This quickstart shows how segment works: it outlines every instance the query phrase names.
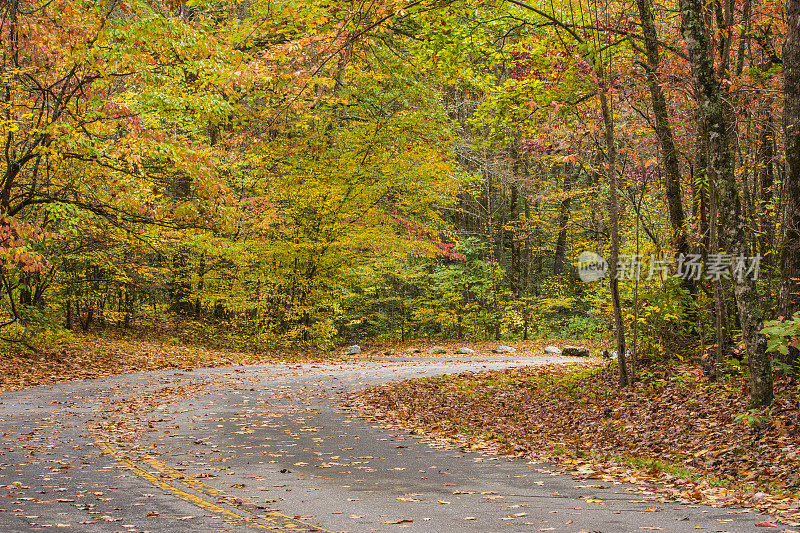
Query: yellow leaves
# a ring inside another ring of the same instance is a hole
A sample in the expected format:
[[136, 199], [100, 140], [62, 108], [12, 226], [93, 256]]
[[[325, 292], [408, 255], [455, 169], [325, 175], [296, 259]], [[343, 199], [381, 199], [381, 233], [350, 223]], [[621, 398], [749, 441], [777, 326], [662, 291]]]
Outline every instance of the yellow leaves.
[[19, 122], [13, 119], [0, 119], [0, 135], [4, 136], [19, 131], [20, 127]]
[[325, 25], [330, 21], [329, 17], [325, 15], [320, 14], [310, 18], [306, 18], [305, 21], [307, 25], [308, 30], [312, 32], [317, 30], [321, 27]]

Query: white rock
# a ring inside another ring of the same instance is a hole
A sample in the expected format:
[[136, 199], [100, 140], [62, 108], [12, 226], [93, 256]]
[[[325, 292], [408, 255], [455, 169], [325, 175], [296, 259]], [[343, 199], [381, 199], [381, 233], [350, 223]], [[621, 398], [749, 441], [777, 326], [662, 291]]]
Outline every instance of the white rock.
[[454, 352], [457, 354], [467, 355], [471, 355], [475, 353], [475, 351], [471, 349], [466, 347], [463, 347], [458, 349]]
[[344, 355], [352, 355], [361, 354], [362, 352], [361, 347], [357, 345], [353, 345], [348, 347], [343, 351]]
[[495, 353], [512, 353], [516, 352], [516, 349], [512, 347], [508, 346], [501, 345], [496, 347], [493, 351]]
[[544, 348], [544, 353], [547, 354], [561, 354], [562, 352], [558, 347], [552, 346], [548, 346]]

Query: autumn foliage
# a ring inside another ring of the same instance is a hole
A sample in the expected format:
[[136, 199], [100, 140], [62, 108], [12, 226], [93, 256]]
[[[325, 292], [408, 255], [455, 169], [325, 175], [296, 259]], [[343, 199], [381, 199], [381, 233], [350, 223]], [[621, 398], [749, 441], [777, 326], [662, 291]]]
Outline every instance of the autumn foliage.
[[[556, 336], [617, 337], [622, 383], [631, 385], [642, 365], [694, 358], [715, 378], [745, 356], [754, 405], [771, 402], [773, 359], [781, 373], [797, 374], [797, 243], [795, 221], [798, 166], [790, 148], [796, 141], [796, 4], [755, 0], [708, 5], [691, 0], [665, 4], [596, 0], [539, 6], [515, 1], [333, 3], [214, 0], [160, 1], [10, 0], [0, 6], [3, 55], [0, 82], [2, 153], [0, 192], [0, 336], [14, 349], [45, 349], [70, 331], [136, 326], [145, 317], [178, 316], [205, 332], [211, 343], [242, 348], [420, 337], [500, 339]], [[651, 276], [589, 285], [578, 280], [576, 259], [584, 249], [609, 257], [613, 275], [621, 257], [641, 257], [645, 273], [652, 258], [762, 256], [759, 278]], [[772, 319], [784, 325], [764, 333], [763, 326]]]

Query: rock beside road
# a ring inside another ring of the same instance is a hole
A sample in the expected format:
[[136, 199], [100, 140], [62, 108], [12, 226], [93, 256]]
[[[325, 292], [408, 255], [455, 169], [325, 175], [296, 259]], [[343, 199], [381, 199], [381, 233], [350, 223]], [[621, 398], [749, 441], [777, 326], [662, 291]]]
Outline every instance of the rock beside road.
[[492, 350], [495, 353], [512, 353], [516, 352], [516, 349], [512, 347], [508, 346], [501, 345], [499, 346], [498, 346]]
[[426, 353], [431, 354], [446, 354], [447, 352], [448, 351], [444, 348], [439, 346], [434, 346]]
[[406, 354], [416, 354], [421, 353], [421, 350], [416, 348], [410, 348], [406, 350], [403, 352]]
[[458, 349], [454, 352], [457, 354], [464, 355], [470, 355], [475, 354], [475, 351], [471, 349], [466, 347], [463, 347]]
[[361, 354], [362, 352], [361, 347], [357, 345], [353, 345], [348, 347], [343, 351], [344, 356], [345, 355], [354, 355]]
[[544, 353], [547, 354], [562, 354], [562, 352], [558, 347], [554, 346], [548, 346], [544, 348]]
[[590, 353], [588, 349], [584, 347], [580, 347], [568, 345], [563, 348], [561, 353], [565, 356], [572, 357], [590, 357]]

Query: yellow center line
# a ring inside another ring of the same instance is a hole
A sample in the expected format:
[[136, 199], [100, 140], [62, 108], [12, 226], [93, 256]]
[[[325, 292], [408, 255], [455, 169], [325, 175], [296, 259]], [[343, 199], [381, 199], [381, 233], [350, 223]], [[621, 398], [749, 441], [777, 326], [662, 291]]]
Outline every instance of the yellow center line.
[[[142, 468], [123, 451], [115, 446], [97, 428], [89, 428], [95, 435], [95, 440], [103, 452], [113, 457], [121, 464], [140, 477], [176, 497], [217, 514], [240, 520], [250, 527], [283, 533], [288, 532], [311, 532], [334, 533], [323, 528], [306, 523], [276, 511], [266, 509], [255, 511], [246, 509], [247, 513], [255, 516], [246, 516], [227, 509], [208, 499], [188, 492], [164, 478]], [[171, 467], [149, 455], [137, 454], [140, 461], [154, 469], [158, 472], [188, 489], [193, 490], [205, 496], [213, 497], [235, 507], [235, 502], [243, 502], [240, 504], [259, 508], [257, 504], [242, 500], [231, 494], [216, 488]]]

